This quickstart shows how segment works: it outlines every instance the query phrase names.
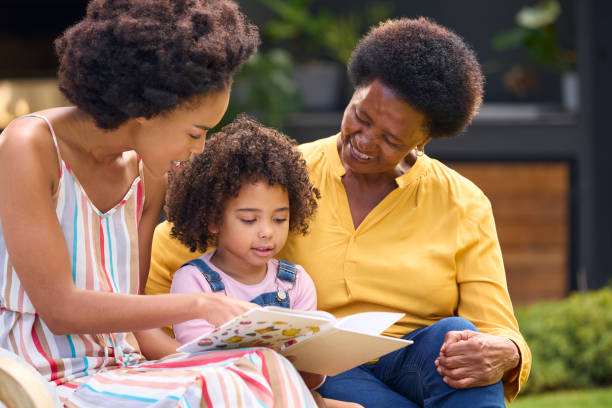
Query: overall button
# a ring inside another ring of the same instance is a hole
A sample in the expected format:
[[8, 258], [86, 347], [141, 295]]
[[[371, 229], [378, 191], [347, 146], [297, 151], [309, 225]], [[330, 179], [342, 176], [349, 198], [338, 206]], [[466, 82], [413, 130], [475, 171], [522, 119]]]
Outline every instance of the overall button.
[[287, 298], [287, 294], [286, 292], [282, 290], [278, 290], [276, 297], [278, 301], [283, 301]]

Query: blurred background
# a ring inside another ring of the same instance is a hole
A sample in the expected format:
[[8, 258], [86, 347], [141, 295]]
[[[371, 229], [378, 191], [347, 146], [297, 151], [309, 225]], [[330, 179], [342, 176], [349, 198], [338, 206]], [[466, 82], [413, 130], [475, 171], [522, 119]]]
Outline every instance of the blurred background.
[[[454, 139], [435, 140], [427, 146], [427, 152], [475, 182], [491, 199], [504, 258], [509, 288], [523, 332], [549, 334], [560, 329], [561, 344], [550, 345], [550, 338], [528, 339], [534, 350], [534, 370], [526, 391], [540, 391], [550, 389], [583, 387], [580, 377], [590, 386], [612, 384], [612, 297], [609, 290], [612, 277], [612, 140], [608, 124], [612, 86], [612, 1], [608, 0], [412, 0], [364, 1], [334, 0], [238, 0], [242, 9], [261, 30], [263, 44], [260, 50], [236, 76], [230, 108], [222, 123], [228, 123], [238, 112], [247, 111], [268, 125], [278, 127], [301, 143], [338, 133], [343, 109], [353, 92], [344, 68], [353, 48], [369, 26], [392, 16], [429, 17], [459, 33], [475, 50], [486, 74], [485, 103], [466, 133]], [[16, 116], [47, 107], [67, 104], [56, 88], [55, 73], [57, 66], [52, 44], [55, 37], [85, 14], [86, 0], [3, 0], [0, 9], [0, 130]], [[562, 365], [537, 368], [536, 358], [556, 362], [562, 353], [568, 354]], [[594, 328], [585, 334], [574, 333], [587, 326]], [[584, 350], [575, 350], [579, 347], [592, 348], [583, 361]], [[612, 407], [612, 392], [607, 392], [607, 401]]]

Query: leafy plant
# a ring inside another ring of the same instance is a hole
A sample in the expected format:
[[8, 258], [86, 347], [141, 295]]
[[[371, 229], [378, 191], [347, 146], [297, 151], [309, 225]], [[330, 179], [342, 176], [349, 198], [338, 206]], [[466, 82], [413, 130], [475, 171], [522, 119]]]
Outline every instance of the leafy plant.
[[220, 127], [230, 122], [238, 113], [246, 112], [254, 116], [263, 123], [273, 127], [282, 128], [284, 118], [298, 109], [300, 97], [292, 78], [293, 64], [291, 57], [284, 49], [273, 49], [266, 52], [260, 51], [248, 60], [236, 75], [229, 106], [225, 115], [219, 126]]
[[492, 38], [492, 45], [495, 50], [504, 50], [521, 46], [525, 49], [529, 58], [536, 64], [554, 69], [561, 72], [575, 71], [576, 60], [574, 51], [562, 48], [558, 40], [555, 24], [561, 13], [561, 6], [557, 0], [541, 0], [537, 5], [522, 8], [516, 15], [516, 27], [500, 32]]
[[537, 304], [524, 308], [518, 308], [516, 314], [522, 333], [530, 347], [533, 359], [531, 374], [522, 393], [541, 392], [549, 390], [578, 389], [590, 388], [612, 384], [612, 297], [612, 286], [596, 291], [573, 294], [564, 301]]
[[339, 16], [333, 14], [329, 9], [321, 9], [316, 12], [312, 10], [313, 0], [260, 0], [266, 7], [275, 13], [276, 19], [269, 21], [265, 27], [266, 35], [274, 42], [285, 42], [296, 59], [306, 59], [316, 57], [328, 57], [343, 64], [347, 62], [363, 31], [369, 25], [387, 18], [390, 14], [390, 7], [382, 2], [369, 5], [363, 13], [352, 13]]

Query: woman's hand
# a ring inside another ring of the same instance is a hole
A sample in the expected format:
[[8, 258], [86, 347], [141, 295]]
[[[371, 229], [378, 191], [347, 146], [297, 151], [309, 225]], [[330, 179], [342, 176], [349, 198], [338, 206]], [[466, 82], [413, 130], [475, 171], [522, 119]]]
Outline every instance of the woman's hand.
[[518, 349], [514, 342], [506, 338], [468, 330], [461, 331], [451, 331], [447, 333], [439, 355], [435, 362], [438, 371], [443, 377], [444, 382], [457, 389], [489, 385], [497, 382], [503, 378], [505, 373], [515, 368], [519, 364], [520, 356]]
[[205, 319], [210, 323], [216, 326], [219, 326], [244, 313], [251, 309], [260, 307], [259, 305], [245, 301], [229, 297], [224, 294], [214, 293], [207, 293], [203, 294], [197, 294], [204, 299], [200, 308], [202, 312], [201, 317]]

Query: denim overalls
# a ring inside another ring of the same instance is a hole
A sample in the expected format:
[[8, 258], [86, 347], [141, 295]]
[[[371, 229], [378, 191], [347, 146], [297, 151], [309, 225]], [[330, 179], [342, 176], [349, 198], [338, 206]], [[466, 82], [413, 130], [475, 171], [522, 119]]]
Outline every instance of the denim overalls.
[[[261, 306], [276, 306], [290, 308], [289, 292], [280, 289], [277, 282], [277, 290], [261, 294], [249, 301], [255, 303]], [[181, 266], [190, 265], [197, 267], [207, 281], [213, 292], [225, 291], [225, 286], [219, 274], [210, 268], [209, 264], [198, 258], [185, 263]], [[283, 260], [278, 260], [279, 263], [276, 278], [282, 280], [292, 283], [291, 290], [295, 284], [297, 271], [296, 267], [293, 263]]]

